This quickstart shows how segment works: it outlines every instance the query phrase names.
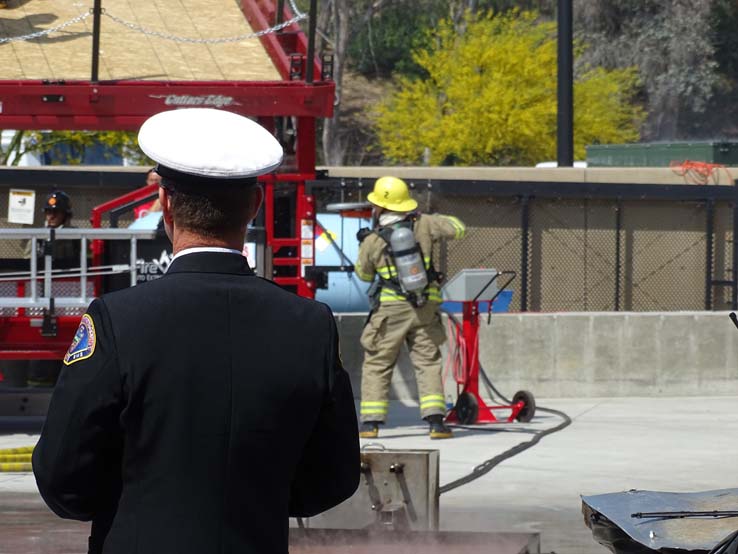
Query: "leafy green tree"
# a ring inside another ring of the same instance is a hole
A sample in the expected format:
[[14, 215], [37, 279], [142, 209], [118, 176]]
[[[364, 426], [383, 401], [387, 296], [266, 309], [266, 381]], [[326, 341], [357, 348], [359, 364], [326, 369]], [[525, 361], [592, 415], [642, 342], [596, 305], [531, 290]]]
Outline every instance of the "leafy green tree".
[[718, 80], [712, 97], [704, 113], [690, 119], [690, 127], [685, 130], [690, 137], [721, 138], [738, 137], [738, 80], [738, 35], [735, 31], [738, 26], [738, 3], [734, 0], [714, 0], [710, 20], [712, 44], [715, 49], [715, 60], [718, 65], [717, 72]]
[[715, 49], [715, 57], [720, 71], [728, 78], [734, 81], [738, 80], [738, 33], [734, 32], [738, 24], [738, 3], [733, 0], [715, 0], [710, 15], [709, 21], [712, 29], [713, 45]]
[[[378, 137], [385, 156], [391, 161], [404, 163], [517, 165], [528, 164], [556, 157], [556, 54], [555, 23], [539, 23], [536, 12], [509, 12], [493, 15], [467, 13], [464, 22], [465, 32], [459, 36], [450, 20], [443, 21], [434, 33], [429, 47], [414, 52], [413, 59], [427, 74], [426, 78], [399, 77], [397, 91], [378, 107], [376, 120]], [[631, 102], [637, 90], [637, 78], [634, 69], [605, 70], [587, 69], [579, 73], [574, 86], [575, 104], [575, 156], [583, 159], [585, 145], [597, 142], [630, 142], [638, 139], [638, 126], [642, 118], [642, 111]], [[579, 44], [576, 49], [581, 52], [584, 46]]]
[[[85, 152], [88, 148], [100, 146], [104, 148], [103, 156], [126, 158], [136, 164], [145, 164], [147, 159], [139, 149], [135, 132], [123, 131], [54, 131], [50, 132], [35, 132], [32, 136], [32, 141], [35, 153], [43, 153], [52, 152], [56, 155], [55, 164], [79, 165], [84, 162]], [[57, 148], [61, 145], [65, 148]]]
[[99, 146], [105, 147], [105, 155], [125, 158], [135, 164], [146, 164], [148, 160], [138, 147], [136, 136], [136, 132], [120, 131], [26, 131], [20, 130], [14, 132], [6, 148], [0, 152], [0, 165], [17, 165], [24, 154], [29, 153], [40, 155], [47, 153], [54, 153], [54, 164], [80, 165], [83, 161], [86, 149]]
[[[731, 55], [730, 35], [735, 36], [734, 26], [723, 16], [735, 8], [736, 0], [576, 0], [574, 5], [575, 29], [578, 36], [592, 46], [579, 59], [583, 63], [610, 69], [636, 66], [644, 93], [644, 101], [648, 115], [642, 130], [644, 140], [669, 140], [694, 137], [692, 126], [704, 120], [710, 109], [711, 101], [720, 87], [721, 81], [715, 50], [722, 42], [729, 47], [721, 52]], [[724, 7], [723, 13], [714, 9]]]
[[[28, 152], [26, 141], [24, 141], [24, 137], [27, 131], [15, 131], [9, 141], [7, 147], [4, 147], [0, 141], [0, 165], [18, 165], [23, 155]], [[0, 135], [5, 132], [0, 131]]]
[[348, 50], [351, 66], [357, 71], [367, 76], [388, 77], [396, 72], [407, 75], [418, 75], [419, 68], [412, 58], [412, 50], [422, 45], [428, 36], [426, 30], [433, 27], [449, 13], [446, 0], [401, 0], [389, 3], [379, 10], [359, 19]]
[[349, 64], [351, 69], [369, 77], [389, 77], [394, 74], [417, 76], [423, 72], [413, 59], [411, 51], [426, 47], [431, 37], [427, 30], [435, 28], [445, 17], [451, 19], [459, 31], [467, 11], [474, 13], [482, 11], [504, 12], [516, 7], [522, 10], [535, 10], [550, 16], [555, 14], [556, 0], [374, 0], [369, 2], [358, 0], [350, 7], [356, 13], [352, 18], [351, 32], [352, 38], [348, 46]]
[[[317, 26], [322, 42], [321, 49], [331, 51], [334, 56], [333, 76], [336, 87], [336, 102], [334, 116], [321, 122], [322, 147], [321, 152], [322, 163], [330, 165], [369, 162], [379, 159], [376, 150], [368, 144], [376, 144], [371, 122], [362, 109], [357, 109], [355, 99], [366, 95], [362, 93], [367, 78], [371, 80], [369, 89], [386, 88], [384, 81], [394, 74], [419, 76], [425, 74], [412, 58], [412, 50], [424, 47], [432, 37], [427, 31], [436, 27], [443, 18], [448, 17], [460, 31], [464, 13], [487, 10], [502, 11], [514, 6], [538, 9], [550, 16], [555, 0], [331, 0], [319, 3]], [[309, 0], [296, 0], [300, 11], [308, 11]]]

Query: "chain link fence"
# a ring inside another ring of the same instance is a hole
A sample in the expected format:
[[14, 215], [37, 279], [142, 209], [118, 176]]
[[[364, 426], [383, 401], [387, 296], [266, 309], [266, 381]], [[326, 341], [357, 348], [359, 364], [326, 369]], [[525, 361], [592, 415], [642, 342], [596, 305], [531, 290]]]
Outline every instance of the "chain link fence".
[[734, 306], [733, 204], [716, 205], [712, 230], [708, 229], [708, 202], [676, 201], [631, 201], [576, 199], [529, 199], [527, 206], [519, 199], [472, 199], [449, 196], [436, 202], [438, 212], [456, 215], [468, 225], [467, 238], [448, 244], [441, 252], [448, 277], [466, 267], [493, 267], [499, 270], [516, 270], [519, 276], [511, 287], [514, 292], [511, 309], [525, 311], [664, 311], [730, 309]]
[[645, 202], [624, 207], [624, 265], [624, 308], [642, 311], [667, 310], [700, 310], [705, 308], [705, 275], [707, 259], [706, 252], [706, 213], [704, 203], [683, 202], [664, 205], [660, 203]]
[[[533, 183], [455, 182], [409, 181], [422, 210], [457, 216], [468, 226], [465, 239], [442, 244], [434, 255], [437, 267], [451, 279], [460, 269], [485, 267], [518, 272], [509, 288], [514, 292], [510, 311], [663, 311], [736, 309], [736, 290], [734, 230], [736, 223], [736, 189], [732, 187], [637, 185], [611, 189], [579, 183], [546, 183], [544, 187]], [[329, 202], [361, 202], [370, 188], [371, 180], [346, 179], [314, 184], [319, 210]]]
[[[521, 205], [519, 200], [507, 198], [501, 199], [483, 199], [439, 196], [434, 199], [434, 211], [457, 216], [467, 225], [467, 233], [463, 240], [445, 243], [440, 249], [439, 266], [447, 278], [451, 278], [463, 268], [491, 267], [500, 270], [513, 270], [519, 272], [521, 265]], [[520, 278], [511, 283], [513, 298], [511, 309], [520, 310]]]
[[603, 202], [567, 200], [563, 201], [553, 200], [545, 202], [534, 202], [531, 206], [531, 289], [529, 295], [529, 309], [551, 311], [571, 310], [582, 311], [606, 311], [614, 309], [615, 266], [613, 256], [615, 241], [614, 229], [615, 213], [614, 206]]

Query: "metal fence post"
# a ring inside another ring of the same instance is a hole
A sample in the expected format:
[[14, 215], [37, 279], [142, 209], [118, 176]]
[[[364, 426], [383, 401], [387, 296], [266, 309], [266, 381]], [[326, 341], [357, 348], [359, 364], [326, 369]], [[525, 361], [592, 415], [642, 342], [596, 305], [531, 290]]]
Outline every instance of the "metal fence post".
[[308, 41], [306, 57], [306, 64], [307, 62], [305, 82], [309, 84], [313, 84], [315, 59], [315, 38], [317, 30], [317, 0], [311, 0], [310, 4], [308, 28], [309, 32], [308, 37]]
[[130, 242], [130, 287], [136, 286], [137, 282], [137, 240], [135, 237], [131, 237]]
[[733, 216], [732, 237], [732, 274], [731, 279], [732, 283], [732, 287], [731, 310], [738, 310], [738, 199], [733, 204], [733, 208], [732, 212]]
[[49, 238], [44, 247], [44, 295], [46, 299], [51, 299], [52, 295], [52, 253], [55, 242], [55, 231], [52, 227], [49, 231]]
[[614, 311], [620, 311], [620, 299], [621, 277], [621, 241], [622, 219], [622, 199], [618, 197], [615, 207], [615, 279], [614, 302]]
[[529, 265], [529, 237], [530, 215], [530, 196], [523, 196], [521, 199], [521, 229], [522, 233], [521, 242], [521, 305], [520, 309], [524, 312], [528, 310]]
[[102, 0], [95, 0], [93, 10], [92, 56], [91, 71], [91, 82], [96, 84], [99, 80], [99, 66], [100, 44], [101, 21], [102, 7]]
[[557, 167], [572, 167], [574, 162], [573, 147], [573, 115], [574, 109], [573, 94], [573, 0], [559, 0], [557, 14], [558, 27], [557, 36], [558, 63], [557, 76]]
[[87, 238], [83, 236], [80, 240], [81, 247], [80, 250], [80, 294], [82, 302], [87, 302], [87, 255], [88, 243]]
[[714, 235], [715, 203], [714, 199], [708, 199], [706, 202], [706, 250], [705, 283], [705, 310], [713, 310], [713, 297], [712, 293], [713, 281], [714, 249]]
[[31, 288], [31, 299], [35, 304], [38, 294], [38, 284], [37, 279], [38, 275], [37, 254], [38, 242], [36, 236], [31, 239], [31, 251], [30, 258], [31, 278], [30, 282]]

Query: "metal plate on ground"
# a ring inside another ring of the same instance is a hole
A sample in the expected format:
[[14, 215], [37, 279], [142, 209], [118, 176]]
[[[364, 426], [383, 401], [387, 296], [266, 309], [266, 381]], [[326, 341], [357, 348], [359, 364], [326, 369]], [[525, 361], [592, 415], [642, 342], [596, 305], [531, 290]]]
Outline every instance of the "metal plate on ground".
[[671, 518], [631, 517], [634, 513], [715, 511], [738, 510], [738, 488], [688, 493], [677, 493], [639, 490], [582, 497], [582, 509], [585, 516], [585, 522], [592, 530], [594, 539], [616, 552], [634, 552], [634, 542], [653, 550], [667, 549], [708, 552], [721, 540], [738, 528], [738, 518], [697, 517], [683, 518]]
[[438, 529], [439, 452], [435, 450], [363, 450], [361, 454], [362, 472], [360, 485], [353, 496], [339, 505], [317, 516], [305, 520], [306, 525], [313, 528], [351, 529], [380, 528], [385, 529], [423, 531]]

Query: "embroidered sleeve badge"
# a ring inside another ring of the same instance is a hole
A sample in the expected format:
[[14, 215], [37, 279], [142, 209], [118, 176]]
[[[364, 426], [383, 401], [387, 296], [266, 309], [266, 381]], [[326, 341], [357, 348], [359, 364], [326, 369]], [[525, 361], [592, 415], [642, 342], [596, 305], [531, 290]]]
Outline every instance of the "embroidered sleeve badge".
[[82, 318], [73, 340], [64, 358], [63, 362], [67, 366], [79, 361], [89, 358], [94, 354], [96, 343], [96, 332], [93, 320], [89, 314], [85, 314]]

